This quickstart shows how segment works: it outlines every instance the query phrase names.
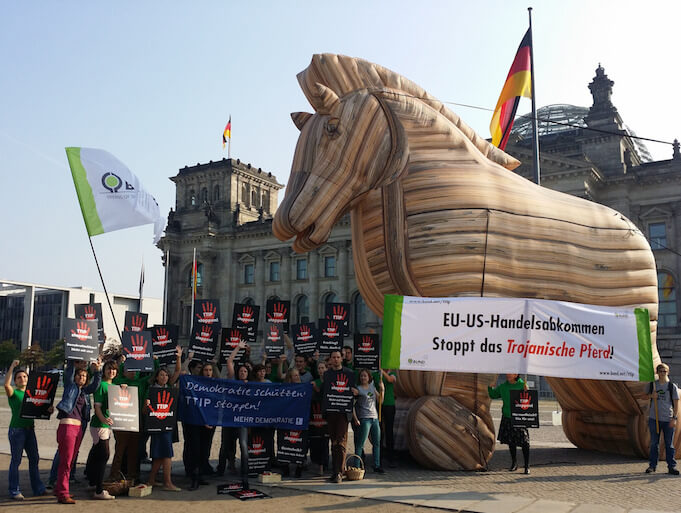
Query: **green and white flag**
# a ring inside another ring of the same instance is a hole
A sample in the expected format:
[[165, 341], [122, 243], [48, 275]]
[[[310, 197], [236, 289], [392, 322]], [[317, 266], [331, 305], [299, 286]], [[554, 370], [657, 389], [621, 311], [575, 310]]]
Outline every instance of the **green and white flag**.
[[382, 367], [406, 370], [495, 373], [525, 373], [556, 377], [609, 380], [652, 381], [654, 377], [648, 309], [598, 306], [548, 300], [515, 298], [429, 298], [386, 295], [384, 305]]
[[89, 148], [67, 147], [66, 151], [81, 209], [89, 236], [96, 235], [125, 228], [154, 223], [154, 244], [161, 238], [165, 220], [161, 217], [158, 204], [152, 195], [145, 191], [136, 176], [118, 159], [104, 150]]

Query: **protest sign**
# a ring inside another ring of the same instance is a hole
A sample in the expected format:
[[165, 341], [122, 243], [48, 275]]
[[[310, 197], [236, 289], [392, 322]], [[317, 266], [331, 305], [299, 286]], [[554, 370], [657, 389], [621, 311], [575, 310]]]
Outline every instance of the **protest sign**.
[[320, 334], [318, 348], [320, 355], [327, 355], [334, 351], [342, 351], [342, 325], [340, 321], [338, 321], [327, 319], [319, 319], [318, 325]]
[[125, 357], [124, 370], [128, 371], [143, 372], [150, 372], [154, 370], [152, 342], [150, 331], [132, 332], [134, 331], [125, 331], [121, 333], [123, 353]]
[[51, 414], [47, 411], [53, 404], [59, 379], [59, 374], [55, 372], [51, 372], [33, 371], [29, 376], [20, 411], [20, 417], [24, 419], [35, 419], [46, 420], [50, 418]]
[[649, 317], [646, 309], [597, 306], [548, 300], [513, 298], [428, 298], [385, 295], [382, 362], [384, 368], [457, 372], [508, 373], [525, 373], [556, 377], [609, 380], [650, 381], [654, 379]]
[[230, 495], [243, 501], [243, 500], [258, 499], [262, 499], [269, 498], [269, 496], [263, 492], [256, 489], [250, 489], [246, 490], [242, 489], [237, 491], [230, 491], [229, 494]]
[[125, 314], [124, 327], [124, 331], [138, 332], [147, 330], [148, 314], [136, 312], [126, 311]]
[[178, 412], [179, 420], [192, 424], [235, 427], [272, 427], [284, 429], [307, 429], [309, 419], [312, 384], [283, 384], [248, 382], [184, 375], [180, 379], [180, 404]]
[[314, 323], [300, 323], [302, 324], [291, 325], [291, 331], [293, 336], [294, 352], [297, 354], [301, 354], [307, 356], [313, 355], [318, 346], [318, 336], [317, 329]]
[[342, 328], [341, 332], [343, 337], [346, 337], [350, 335], [349, 325], [350, 315], [349, 316], [350, 308], [350, 303], [325, 303], [325, 318], [335, 321], [340, 324]]
[[[221, 337], [220, 360], [222, 364], [226, 363], [234, 349], [235, 349], [241, 341], [247, 342], [247, 330], [238, 328], [223, 328], [222, 331]], [[246, 349], [244, 348], [237, 352], [234, 362], [235, 366], [245, 360]]]
[[512, 425], [517, 426], [533, 428], [539, 428], [538, 394], [537, 390], [510, 390], [510, 408]]
[[76, 319], [91, 321], [96, 321], [98, 328], [98, 339], [99, 343], [104, 343], [103, 319], [102, 312], [102, 307], [101, 303], [93, 303], [91, 304], [78, 304], [74, 305], [75, 315]]
[[355, 334], [354, 336], [353, 365], [355, 369], [359, 369], [364, 368], [373, 371], [379, 371], [379, 341], [378, 334]]
[[81, 360], [96, 361], [99, 354], [97, 328], [97, 322], [66, 318], [64, 322], [65, 354], [65, 359], [70, 360]]
[[283, 329], [284, 333], [289, 333], [290, 323], [290, 301], [287, 301], [275, 299], [268, 299], [266, 303], [266, 322], [280, 325]]
[[195, 323], [193, 327], [189, 342], [189, 352], [193, 351], [196, 358], [206, 361], [213, 359], [216, 353], [217, 342], [220, 331], [218, 327], [207, 324], [201, 324]]
[[151, 328], [152, 345], [153, 349], [153, 355], [157, 357], [160, 365], [165, 366], [175, 364], [176, 360], [176, 348], [179, 343], [178, 338], [179, 326], [170, 324], [168, 325], [156, 325]]
[[220, 307], [219, 300], [213, 299], [194, 300], [194, 316], [195, 314], [194, 324], [214, 326], [218, 326], [218, 332], [222, 324], [220, 314]]
[[177, 408], [178, 391], [174, 388], [165, 387], [151, 386], [149, 390], [148, 400], [150, 401], [147, 409], [145, 426], [145, 430], [150, 433], [159, 432], [173, 431], [177, 418], [176, 414]]
[[354, 372], [346, 368], [339, 370], [330, 369], [325, 372], [323, 380], [323, 398], [322, 409], [324, 413], [333, 412], [348, 413], [352, 413], [353, 400], [354, 396], [351, 389], [355, 386], [355, 377]]
[[308, 444], [308, 432], [305, 430], [277, 430], [277, 460], [281, 463], [292, 463], [301, 465], [306, 462], [307, 458]]
[[234, 305], [232, 326], [238, 328], [247, 330], [247, 341], [250, 345], [255, 344], [257, 338], [257, 334], [260, 306], [254, 305], [248, 305], [239, 303], [235, 303]]
[[139, 411], [137, 387], [133, 386], [121, 386], [110, 384], [107, 389], [108, 394], [109, 416], [113, 421], [112, 430], [139, 432]]
[[273, 449], [267, 441], [268, 435], [273, 437], [273, 432], [267, 433], [268, 430], [260, 428], [253, 428], [249, 430], [247, 447], [248, 453], [248, 474], [259, 474], [268, 468], [270, 463], [271, 453]]
[[217, 495], [224, 495], [231, 494], [231, 492], [239, 491], [243, 490], [243, 483], [240, 481], [234, 482], [223, 484], [217, 485]]
[[284, 353], [285, 347], [284, 348], [283, 329], [280, 324], [267, 323], [265, 333], [264, 350], [268, 358], [277, 358]]

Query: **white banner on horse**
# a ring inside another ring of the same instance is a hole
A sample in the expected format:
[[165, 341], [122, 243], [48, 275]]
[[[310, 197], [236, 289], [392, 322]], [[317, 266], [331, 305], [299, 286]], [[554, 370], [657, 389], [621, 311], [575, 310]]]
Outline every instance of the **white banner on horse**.
[[526, 373], [556, 377], [608, 380], [650, 381], [654, 379], [648, 309], [597, 306], [548, 300], [513, 298], [429, 298], [385, 295], [382, 368], [455, 372]]

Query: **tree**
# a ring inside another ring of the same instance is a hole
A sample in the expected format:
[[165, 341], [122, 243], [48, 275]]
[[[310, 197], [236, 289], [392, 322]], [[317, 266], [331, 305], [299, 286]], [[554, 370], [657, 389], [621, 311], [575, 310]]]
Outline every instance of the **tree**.
[[53, 347], [45, 355], [45, 363], [52, 367], [59, 367], [63, 365], [65, 358], [65, 339], [63, 338], [56, 341]]
[[26, 349], [20, 354], [19, 358], [20, 362], [31, 370], [36, 369], [44, 364], [45, 360], [45, 355], [41, 347], [37, 344], [33, 344]]
[[12, 340], [6, 340], [0, 343], [0, 369], [7, 369], [11, 365], [12, 361], [16, 359], [20, 352], [16, 347]]

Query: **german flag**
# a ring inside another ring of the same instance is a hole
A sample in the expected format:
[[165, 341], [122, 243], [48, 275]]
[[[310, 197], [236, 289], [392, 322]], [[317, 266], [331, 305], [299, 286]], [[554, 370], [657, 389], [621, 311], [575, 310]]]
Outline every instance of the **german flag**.
[[506, 146], [514, 120], [520, 97], [532, 98], [531, 81], [531, 62], [530, 53], [532, 41], [529, 28], [521, 42], [496, 106], [490, 126], [490, 130], [492, 137], [492, 144], [503, 150]]
[[228, 139], [231, 139], [231, 116], [230, 114], [229, 119], [227, 125], [226, 125], [224, 130], [222, 139], [223, 141], [223, 150]]

